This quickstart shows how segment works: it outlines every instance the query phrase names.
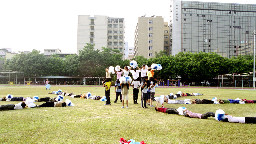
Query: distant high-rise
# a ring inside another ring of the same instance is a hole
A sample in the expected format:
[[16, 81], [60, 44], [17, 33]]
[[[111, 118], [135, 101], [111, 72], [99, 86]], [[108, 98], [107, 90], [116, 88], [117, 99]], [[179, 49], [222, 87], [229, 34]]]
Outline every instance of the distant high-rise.
[[153, 16], [151, 17], [139, 17], [135, 32], [134, 54], [134, 56], [143, 56], [146, 58], [150, 58], [155, 57], [155, 53], [158, 52], [166, 50], [169, 54], [169, 37], [168, 39], [169, 33], [169, 29], [168, 24], [164, 22], [164, 19], [160, 16]]
[[171, 31], [171, 36], [172, 54], [174, 55], [180, 52], [186, 51], [191, 52], [215, 52], [220, 55], [226, 57], [230, 57], [234, 56], [251, 54], [253, 51], [253, 32], [256, 28], [256, 5], [252, 4], [241, 4], [227, 3], [205, 2], [186, 1], [178, 0], [171, 0], [171, 19], [170, 23]]
[[93, 17], [91, 17], [88, 15], [79, 15], [78, 18], [77, 42], [77, 52], [78, 54], [80, 49], [81, 51], [86, 45], [86, 43], [94, 44], [95, 45], [95, 49], [101, 50], [102, 47], [104, 47], [121, 50], [119, 51], [123, 53], [124, 45], [124, 18], [114, 18], [106, 16], [101, 16], [97, 15]]

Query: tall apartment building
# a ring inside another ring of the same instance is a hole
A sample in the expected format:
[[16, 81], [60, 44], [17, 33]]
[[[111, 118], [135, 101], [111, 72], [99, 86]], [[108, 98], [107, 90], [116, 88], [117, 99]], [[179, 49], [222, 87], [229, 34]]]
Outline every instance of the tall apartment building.
[[165, 50], [169, 50], [168, 44], [166, 44], [170, 41], [168, 39], [167, 41], [165, 45], [165, 40], [169, 38], [167, 38], [167, 35], [169, 35], [169, 31], [168, 24], [165, 23], [163, 18], [160, 16], [154, 16], [150, 17], [139, 17], [135, 32], [134, 52], [134, 56], [143, 56], [146, 58], [150, 58], [155, 57], [155, 53], [158, 52]]
[[123, 52], [124, 46], [124, 18], [111, 18], [113, 17], [95, 15], [94, 17], [90, 17], [89, 15], [79, 15], [78, 18], [77, 42], [77, 52], [78, 54], [80, 49], [81, 51], [86, 45], [86, 43], [95, 44], [94, 48], [100, 50], [104, 47], [112, 48], [113, 49], [117, 49]]
[[256, 5], [250, 4], [219, 3], [213, 2], [198, 2], [192, 1], [172, 0], [171, 9], [171, 36], [172, 54], [174, 55], [178, 53], [183, 51], [196, 52], [214, 52], [222, 56], [231, 58], [230, 57], [234, 56], [251, 54], [253, 51], [253, 32], [256, 28]]

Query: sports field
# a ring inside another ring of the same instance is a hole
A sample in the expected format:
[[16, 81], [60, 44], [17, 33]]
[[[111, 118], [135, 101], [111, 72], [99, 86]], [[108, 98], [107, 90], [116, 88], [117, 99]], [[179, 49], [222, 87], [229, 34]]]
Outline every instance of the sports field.
[[[0, 111], [0, 143], [100, 143], [117, 144], [120, 138], [131, 139], [138, 141], [143, 141], [149, 144], [190, 143], [256, 143], [255, 135], [256, 131], [256, 124], [246, 124], [219, 122], [213, 118], [203, 119], [189, 118], [177, 115], [170, 115], [158, 112], [152, 108], [144, 109], [132, 103], [132, 90], [129, 91], [130, 104], [128, 109], [121, 109], [121, 104], [119, 100], [117, 104], [113, 102], [115, 98], [114, 87], [111, 87], [111, 106], [104, 106], [104, 102], [94, 100], [80, 99], [73, 99], [69, 97], [64, 97], [71, 100], [76, 105], [73, 107], [51, 108], [31, 108], [20, 110], [4, 111]], [[203, 93], [203, 96], [193, 97], [189, 98], [211, 99], [214, 97], [221, 99], [233, 99], [238, 98], [252, 100], [256, 100], [256, 91], [250, 90], [221, 89], [213, 88], [191, 88], [156, 88], [156, 96], [162, 95], [166, 95], [180, 91], [190, 93]], [[222, 109], [228, 114], [235, 116], [252, 116], [256, 117], [256, 104], [227, 104], [217, 105], [209, 104], [193, 105], [165, 104], [165, 107], [174, 108], [185, 106], [190, 111], [199, 113], [214, 112], [218, 109]], [[53, 97], [57, 95], [46, 94], [50, 91], [46, 91], [44, 86], [0, 86], [0, 97], [5, 97], [8, 93], [16, 97], [31, 97], [35, 96], [44, 97], [48, 96]], [[71, 92], [78, 94], [90, 92], [94, 95], [104, 96], [104, 87], [78, 86], [52, 86], [51, 91], [60, 89], [64, 91]], [[6, 102], [0, 101], [0, 105], [7, 104], [15, 104], [19, 102]]]

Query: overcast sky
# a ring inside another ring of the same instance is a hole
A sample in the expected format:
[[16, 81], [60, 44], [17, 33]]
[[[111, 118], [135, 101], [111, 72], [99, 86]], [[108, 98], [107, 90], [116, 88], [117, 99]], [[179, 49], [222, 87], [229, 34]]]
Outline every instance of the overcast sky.
[[[143, 15], [150, 16], [154, 15], [159, 16], [163, 16], [165, 20], [169, 22], [170, 10], [169, 8], [170, 4], [170, 0], [126, 0], [128, 1], [120, 0], [0, 0], [0, 48], [11, 48], [14, 52], [36, 49], [43, 52], [43, 49], [58, 48], [62, 50], [62, 52], [75, 53], [77, 48], [76, 44], [77, 24], [78, 15], [104, 15], [112, 17], [121, 17], [125, 18], [126, 31], [125, 38], [129, 45], [129, 47], [133, 47], [134, 33], [138, 17]], [[239, 2], [256, 4], [256, 0], [222, 0], [222, 2], [230, 2], [239, 3]], [[217, 2], [221, 0], [212, 0], [211, 1]], [[210, 0], [201, 0], [205, 2]]]

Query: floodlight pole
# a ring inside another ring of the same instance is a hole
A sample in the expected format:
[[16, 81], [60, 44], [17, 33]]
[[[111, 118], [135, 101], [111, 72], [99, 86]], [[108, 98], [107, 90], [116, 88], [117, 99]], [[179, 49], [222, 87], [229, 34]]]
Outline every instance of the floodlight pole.
[[253, 53], [254, 51], [254, 56], [253, 69], [253, 87], [255, 90], [255, 79], [256, 81], [255, 76], [255, 49], [256, 43], [255, 45], [256, 39], [255, 41], [256, 35], [256, 31], [255, 29], [253, 33], [254, 35], [254, 49]]

